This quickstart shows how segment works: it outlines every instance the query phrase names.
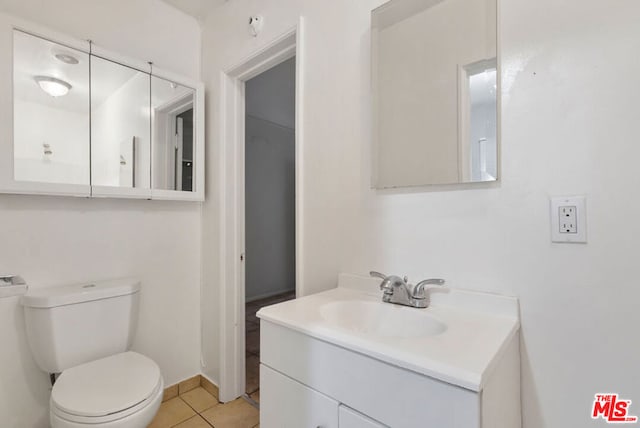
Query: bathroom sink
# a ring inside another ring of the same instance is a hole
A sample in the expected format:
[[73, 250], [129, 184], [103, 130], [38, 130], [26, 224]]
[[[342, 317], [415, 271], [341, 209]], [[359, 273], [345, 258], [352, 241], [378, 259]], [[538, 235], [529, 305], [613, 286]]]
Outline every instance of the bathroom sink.
[[[518, 352], [519, 311], [517, 298], [456, 289], [431, 294], [429, 308], [421, 309], [383, 302], [379, 288], [380, 279], [341, 274], [336, 288], [261, 308], [257, 315], [261, 321], [261, 340], [279, 342], [289, 330], [293, 336], [290, 346], [301, 346], [300, 352], [310, 352], [315, 361], [318, 342], [327, 343], [333, 346], [325, 353], [317, 352], [319, 360], [332, 360], [341, 349], [358, 353], [379, 361], [477, 392], [483, 389], [489, 372], [502, 356], [508, 343], [513, 343]], [[271, 355], [266, 349], [261, 351], [261, 360], [277, 359], [288, 367], [292, 365], [288, 351], [283, 353], [280, 345], [273, 347]], [[303, 346], [305, 336], [316, 342]]]
[[445, 324], [426, 313], [424, 309], [416, 309], [403, 307], [386, 303], [367, 301], [348, 300], [350, 301], [338, 301], [326, 303], [319, 308], [321, 317], [336, 327], [360, 333], [388, 338], [411, 338], [437, 335], [443, 333], [447, 328]]

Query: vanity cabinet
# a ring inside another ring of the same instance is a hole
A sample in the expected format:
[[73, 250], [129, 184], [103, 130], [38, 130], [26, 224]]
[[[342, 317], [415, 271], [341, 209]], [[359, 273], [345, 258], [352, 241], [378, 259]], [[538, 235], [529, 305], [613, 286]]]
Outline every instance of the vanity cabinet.
[[261, 410], [260, 419], [262, 427], [295, 428], [307, 427], [339, 428], [338, 414], [339, 402], [328, 397], [268, 367], [263, 365], [260, 371], [261, 397]]
[[261, 394], [261, 426], [267, 427], [290, 428], [308, 427], [313, 428], [385, 428], [385, 426], [323, 394], [308, 387], [262, 364], [260, 372]]
[[0, 13], [0, 92], [11, 95], [0, 100], [0, 193], [5, 193], [204, 201], [204, 87], [202, 83], [162, 70], [143, 60], [127, 58], [86, 41], [79, 40]]
[[261, 319], [261, 426], [265, 428], [307, 427], [374, 428], [388, 427], [401, 428], [520, 428], [519, 403], [519, 357], [518, 334], [512, 338], [482, 389], [475, 391], [392, 365], [367, 355], [344, 348], [284, 326]]
[[340, 428], [385, 428], [385, 426], [363, 415], [358, 412], [343, 405], [339, 406], [339, 416], [338, 416]]

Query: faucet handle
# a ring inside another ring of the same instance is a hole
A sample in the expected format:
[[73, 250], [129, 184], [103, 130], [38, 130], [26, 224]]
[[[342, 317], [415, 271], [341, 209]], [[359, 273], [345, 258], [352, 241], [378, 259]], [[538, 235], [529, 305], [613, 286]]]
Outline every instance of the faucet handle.
[[412, 297], [416, 299], [425, 299], [425, 290], [433, 287], [428, 287], [429, 285], [434, 286], [442, 286], [446, 283], [444, 279], [436, 278], [432, 278], [430, 279], [426, 279], [421, 281], [414, 286], [412, 294]]
[[384, 280], [388, 277], [387, 276], [379, 272], [375, 271], [370, 271], [370, 273], [369, 273], [371, 277], [376, 277], [381, 279]]
[[381, 279], [382, 281], [380, 284], [380, 290], [385, 290], [388, 288], [387, 285], [387, 276], [379, 272], [375, 271], [370, 271], [370, 275], [371, 277], [375, 277]]

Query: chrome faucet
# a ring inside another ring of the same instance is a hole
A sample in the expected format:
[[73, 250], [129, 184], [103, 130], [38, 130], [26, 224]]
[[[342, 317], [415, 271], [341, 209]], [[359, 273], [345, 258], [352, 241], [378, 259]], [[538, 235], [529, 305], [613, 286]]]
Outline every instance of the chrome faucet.
[[414, 285], [410, 284], [407, 277], [401, 278], [395, 275], [387, 276], [381, 273], [375, 271], [371, 271], [370, 276], [382, 279], [380, 288], [383, 292], [382, 300], [384, 302], [403, 305], [418, 308], [427, 308], [429, 305], [429, 300], [426, 291], [430, 288], [437, 286], [443, 286], [445, 282], [443, 279], [426, 279]]

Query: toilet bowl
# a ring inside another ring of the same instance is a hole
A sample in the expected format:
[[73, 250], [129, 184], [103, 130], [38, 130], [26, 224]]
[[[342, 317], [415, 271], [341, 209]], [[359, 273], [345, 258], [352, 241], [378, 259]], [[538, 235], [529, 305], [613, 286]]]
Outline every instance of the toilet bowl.
[[50, 420], [52, 428], [144, 428], [152, 421], [162, 401], [163, 389], [163, 380], [157, 364], [143, 355], [133, 352], [125, 352], [71, 368], [62, 373], [53, 387], [50, 402]]
[[129, 350], [135, 333], [139, 304], [140, 282], [130, 278], [32, 290], [21, 298], [21, 302], [24, 308], [28, 339], [36, 363], [44, 371], [51, 374], [59, 373], [52, 388], [50, 402], [50, 421], [52, 428], [145, 428], [151, 423], [162, 401], [164, 382], [158, 365], [148, 357]]

